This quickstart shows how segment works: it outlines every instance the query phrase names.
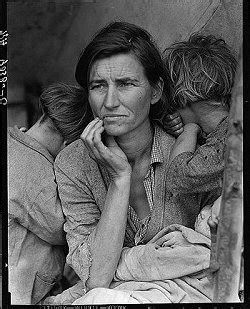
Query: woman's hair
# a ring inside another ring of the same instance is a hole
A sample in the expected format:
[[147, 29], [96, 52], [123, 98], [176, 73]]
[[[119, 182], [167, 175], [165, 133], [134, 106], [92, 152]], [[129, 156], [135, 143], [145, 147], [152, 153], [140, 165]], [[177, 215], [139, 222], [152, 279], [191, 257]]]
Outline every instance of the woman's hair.
[[173, 102], [172, 104], [175, 109], [183, 108], [195, 101], [212, 100], [224, 103], [228, 106], [230, 106], [230, 97], [237, 65], [236, 59], [233, 53], [223, 39], [219, 39], [211, 35], [205, 36], [196, 33], [190, 36], [189, 40], [173, 44], [164, 51], [168, 53], [167, 62], [171, 76], [172, 84], [172, 92]]
[[164, 84], [163, 93], [162, 97], [157, 104], [152, 105], [150, 109], [150, 119], [158, 119], [166, 109], [169, 103], [169, 97], [170, 91], [169, 87], [170, 83], [170, 78], [168, 70], [164, 63], [162, 56], [151, 36], [147, 31], [133, 24], [122, 22], [111, 22], [97, 33], [92, 40], [83, 51], [76, 67], [75, 76], [78, 83], [88, 91], [88, 81], [91, 68], [93, 64], [96, 60], [106, 58], [116, 54], [127, 53], [133, 53], [141, 64], [143, 66], [145, 74], [151, 86], [155, 87], [162, 77]]
[[39, 99], [40, 107], [43, 114], [40, 122], [42, 123], [49, 119], [51, 120], [53, 124], [56, 129], [69, 144], [81, 136], [80, 135], [86, 126], [93, 118], [91, 110], [89, 106], [87, 96], [85, 91], [81, 88], [74, 86], [69, 85], [62, 83], [58, 83], [50, 86], [43, 91]]

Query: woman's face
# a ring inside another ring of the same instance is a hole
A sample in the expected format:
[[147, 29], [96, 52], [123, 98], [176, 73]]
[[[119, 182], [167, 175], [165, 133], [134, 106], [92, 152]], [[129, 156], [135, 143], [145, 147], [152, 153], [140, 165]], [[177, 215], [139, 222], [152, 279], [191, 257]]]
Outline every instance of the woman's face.
[[150, 105], [156, 103], [159, 99], [161, 95], [161, 90], [157, 90], [152, 87], [145, 75], [143, 67], [133, 54], [119, 54], [107, 58], [96, 60], [91, 67], [89, 79], [89, 102], [94, 114], [103, 120], [105, 131], [110, 135], [117, 136], [121, 136], [135, 130], [149, 120], [148, 115], [149, 115]]

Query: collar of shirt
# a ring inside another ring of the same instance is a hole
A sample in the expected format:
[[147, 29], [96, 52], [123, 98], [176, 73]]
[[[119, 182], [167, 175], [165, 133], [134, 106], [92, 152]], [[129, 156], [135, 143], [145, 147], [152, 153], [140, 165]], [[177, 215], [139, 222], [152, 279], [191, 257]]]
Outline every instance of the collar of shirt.
[[216, 139], [225, 137], [226, 133], [228, 129], [229, 120], [228, 116], [224, 118], [218, 123], [218, 124], [215, 130], [214, 130], [206, 136], [206, 140], [210, 140], [216, 138]]
[[8, 128], [8, 132], [11, 137], [30, 148], [39, 153], [46, 158], [49, 162], [53, 164], [54, 163], [54, 159], [52, 155], [48, 152], [48, 150], [35, 139], [23, 132], [19, 130], [20, 129], [16, 126], [12, 127], [14, 128]]
[[153, 143], [151, 153], [151, 158], [150, 165], [152, 165], [154, 163], [162, 163], [164, 159], [160, 140], [161, 134], [162, 129], [156, 124], [154, 124], [154, 132]]

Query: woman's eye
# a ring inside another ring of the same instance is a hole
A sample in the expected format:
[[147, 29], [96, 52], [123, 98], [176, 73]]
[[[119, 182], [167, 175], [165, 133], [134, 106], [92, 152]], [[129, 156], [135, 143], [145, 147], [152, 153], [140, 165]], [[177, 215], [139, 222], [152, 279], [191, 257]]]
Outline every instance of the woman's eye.
[[100, 84], [98, 84], [90, 86], [90, 90], [95, 90], [93, 89], [99, 90], [103, 90], [104, 89], [104, 85]]
[[125, 83], [121, 83], [120, 86], [122, 87], [126, 87], [133, 86], [133, 83], [131, 82], [123, 82]]

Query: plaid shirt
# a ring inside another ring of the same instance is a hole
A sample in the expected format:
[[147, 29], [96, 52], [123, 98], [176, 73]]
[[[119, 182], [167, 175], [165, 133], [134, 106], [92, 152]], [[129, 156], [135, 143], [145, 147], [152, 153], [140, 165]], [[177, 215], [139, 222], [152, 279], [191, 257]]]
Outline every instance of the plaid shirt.
[[[163, 155], [159, 144], [160, 136], [160, 131], [157, 126], [155, 129], [154, 139], [152, 147], [150, 165], [147, 173], [145, 177], [143, 182], [148, 201], [150, 209], [150, 212], [152, 212], [154, 203], [154, 192], [153, 188], [155, 187], [155, 180], [154, 163], [163, 163]], [[128, 221], [133, 230], [135, 234], [134, 239], [135, 245], [139, 244], [145, 235], [151, 218], [151, 214], [144, 218], [145, 219], [140, 220], [137, 215], [133, 208], [129, 205], [128, 212]]]

